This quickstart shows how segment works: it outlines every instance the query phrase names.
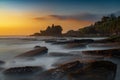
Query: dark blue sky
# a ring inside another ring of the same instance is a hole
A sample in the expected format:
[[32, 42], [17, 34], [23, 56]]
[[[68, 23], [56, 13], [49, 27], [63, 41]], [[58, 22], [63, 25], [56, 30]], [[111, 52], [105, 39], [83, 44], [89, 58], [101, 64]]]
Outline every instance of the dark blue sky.
[[[120, 0], [0, 0], [0, 3], [4, 5], [2, 6], [11, 6], [11, 4], [13, 9], [13, 7], [17, 9], [18, 8], [23, 8], [23, 10], [26, 9], [25, 7], [29, 8], [29, 5], [32, 10], [33, 9], [45, 9], [53, 11], [53, 13], [68, 14], [72, 13], [70, 14], [84, 13], [88, 12], [89, 13], [100, 13], [100, 14], [102, 13], [103, 14], [116, 12], [120, 10]], [[33, 6], [35, 7], [31, 8]]]

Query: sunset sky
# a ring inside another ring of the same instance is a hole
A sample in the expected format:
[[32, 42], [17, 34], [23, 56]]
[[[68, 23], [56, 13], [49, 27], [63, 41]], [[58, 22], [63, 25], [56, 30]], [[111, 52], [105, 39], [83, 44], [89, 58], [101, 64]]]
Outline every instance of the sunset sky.
[[33, 33], [38, 32], [41, 30], [43, 30], [49, 25], [56, 24], [54, 25], [59, 25], [63, 26], [64, 31], [62, 32], [65, 32], [72, 29], [75, 30], [89, 25], [94, 23], [96, 21], [100, 20], [101, 17], [106, 15], [110, 15], [112, 13], [119, 15], [120, 13], [120, 0], [0, 0], [0, 35], [29, 35]]

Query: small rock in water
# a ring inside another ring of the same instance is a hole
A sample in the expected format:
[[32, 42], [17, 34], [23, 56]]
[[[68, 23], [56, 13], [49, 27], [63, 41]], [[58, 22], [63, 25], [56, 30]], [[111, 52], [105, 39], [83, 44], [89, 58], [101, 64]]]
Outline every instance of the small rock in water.
[[40, 46], [38, 46], [38, 45], [34, 47], [34, 49], [38, 49], [42, 47]]
[[0, 65], [1, 65], [5, 64], [5, 62], [0, 60]]

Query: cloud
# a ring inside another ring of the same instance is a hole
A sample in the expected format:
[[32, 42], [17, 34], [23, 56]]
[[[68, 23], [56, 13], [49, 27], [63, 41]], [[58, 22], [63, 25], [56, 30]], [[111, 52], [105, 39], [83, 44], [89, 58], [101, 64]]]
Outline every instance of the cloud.
[[[101, 20], [101, 19], [103, 16], [107, 16], [111, 14], [112, 13], [106, 14], [99, 14], [85, 13], [81, 13], [79, 14], [65, 15], [55, 15], [57, 14], [53, 15], [49, 15], [40, 17], [33, 18], [36, 20], [60, 20], [64, 21], [62, 20], [66, 21], [64, 20], [70, 21], [68, 20], [80, 21], [84, 21], [95, 22]], [[117, 15], [115, 16], [120, 16], [120, 11], [115, 12], [113, 14]]]
[[37, 17], [33, 19], [38, 20], [47, 20], [51, 19], [60, 20], [75, 20], [79, 21], [83, 20], [86, 21], [90, 21], [94, 22], [98, 20], [100, 20], [100, 19], [103, 15], [94, 14], [88, 13], [84, 13], [80, 14], [68, 15], [49, 15], [41, 17]]

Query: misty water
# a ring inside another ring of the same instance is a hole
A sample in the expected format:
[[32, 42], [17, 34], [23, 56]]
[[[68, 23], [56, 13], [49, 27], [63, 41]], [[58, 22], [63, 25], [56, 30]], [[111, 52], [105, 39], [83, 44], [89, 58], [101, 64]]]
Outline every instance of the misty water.
[[[98, 46], [97, 47], [91, 46], [95, 44], [89, 45], [88, 45], [84, 48], [69, 49], [65, 49], [62, 45], [52, 45], [51, 43], [47, 43], [44, 41], [41, 40], [46, 39], [46, 37], [38, 37], [37, 38], [35, 37], [1, 37], [0, 40], [0, 60], [7, 62], [3, 65], [0, 65], [1, 68], [5, 68], [1, 71], [0, 80], [5, 80], [4, 77], [6, 77], [2, 75], [2, 71], [4, 71], [4, 70], [12, 67], [29, 66], [41, 66], [45, 69], [50, 69], [54, 67], [55, 66], [51, 66], [54, 65], [56, 63], [60, 63], [59, 59], [60, 60], [62, 58], [62, 61], [67, 61], [65, 62], [79, 58], [85, 60], [83, 59], [88, 59], [86, 58], [85, 57], [85, 56], [81, 54], [80, 56], [76, 57], [69, 57], [67, 60], [66, 57], [58, 57], [49, 56], [49, 53], [54, 52], [72, 53], [74, 54], [75, 53], [81, 53], [81, 51], [92, 50], [102, 50], [116, 48], [120, 46], [103, 46], [105, 47]], [[30, 50], [33, 50], [36, 45], [43, 46], [47, 47], [48, 49], [48, 54], [47, 54], [44, 56], [37, 57], [33, 59], [29, 60], [30, 59], [18, 59], [14, 57], [16, 56]], [[105, 58], [105, 60], [109, 60], [117, 64], [117, 69], [116, 80], [120, 80], [120, 75], [119, 77], [120, 71], [120, 59], [109, 58]], [[83, 38], [86, 39], [92, 39], [96, 40], [105, 39], [103, 38]], [[66, 38], [69, 39], [75, 39], [73, 38]], [[50, 39], [52, 37], [47, 37], [48, 38]], [[79, 39], [84, 39], [82, 38], [76, 38]], [[97, 44], [100, 45], [105, 45], [103, 44]]]

